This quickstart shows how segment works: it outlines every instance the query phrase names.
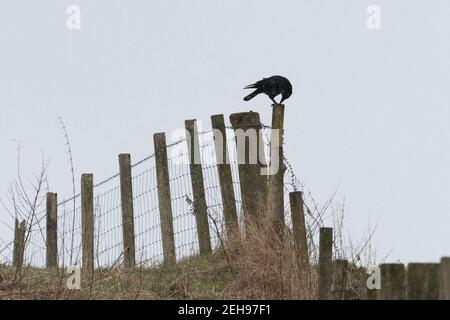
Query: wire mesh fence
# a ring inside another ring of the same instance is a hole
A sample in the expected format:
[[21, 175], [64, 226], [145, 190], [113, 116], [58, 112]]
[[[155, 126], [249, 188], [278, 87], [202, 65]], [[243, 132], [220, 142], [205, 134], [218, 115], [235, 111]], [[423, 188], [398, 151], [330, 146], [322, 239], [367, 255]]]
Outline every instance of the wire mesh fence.
[[[156, 265], [163, 262], [162, 238], [156, 173], [155, 154], [151, 154], [138, 162], [132, 164], [132, 182], [136, 255], [136, 264], [146, 266]], [[184, 136], [177, 142], [167, 145], [169, 179], [177, 260], [199, 253], [196, 223], [193, 205], [193, 197], [186, 139]], [[96, 268], [104, 268], [123, 263], [123, 244], [120, 181], [120, 175], [117, 173], [94, 185], [94, 264]], [[224, 229], [223, 207], [215, 152], [213, 129], [199, 133], [201, 159], [212, 247], [217, 248], [220, 243], [218, 235], [223, 233]], [[58, 204], [58, 263], [63, 266], [72, 265], [80, 265], [82, 256], [81, 195], [76, 195]], [[25, 263], [37, 267], [44, 267], [46, 262], [45, 220], [45, 210], [36, 215], [37, 223], [31, 228], [25, 252]], [[226, 128], [228, 150], [239, 221], [242, 217], [242, 206], [234, 132], [231, 127]], [[286, 225], [291, 226], [289, 199], [289, 192], [301, 189], [301, 184], [295, 175], [289, 162], [285, 159], [286, 174], [285, 181], [285, 209]], [[13, 246], [12, 242], [0, 246], [0, 263], [11, 263]], [[269, 154], [270, 127], [263, 125], [262, 130], [266, 156]]]

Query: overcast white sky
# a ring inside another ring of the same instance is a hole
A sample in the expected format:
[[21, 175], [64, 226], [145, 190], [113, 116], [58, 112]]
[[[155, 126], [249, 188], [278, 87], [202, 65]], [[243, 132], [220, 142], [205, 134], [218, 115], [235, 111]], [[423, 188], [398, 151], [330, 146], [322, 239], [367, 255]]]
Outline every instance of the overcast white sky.
[[[58, 116], [62, 116], [68, 128], [72, 144], [77, 180], [82, 172], [93, 172], [97, 181], [118, 170], [117, 154], [128, 151], [136, 161], [152, 151], [152, 133], [182, 128], [184, 119], [195, 118], [209, 124], [209, 115], [253, 110], [260, 112], [263, 122], [270, 123], [270, 101], [263, 95], [245, 104], [243, 86], [263, 77], [278, 74], [289, 77], [295, 91], [286, 104], [286, 152], [296, 171], [320, 202], [325, 201], [339, 183], [338, 201], [345, 198], [347, 228], [356, 238], [364, 232], [370, 217], [373, 224], [380, 219], [375, 242], [380, 259], [392, 249], [389, 260], [416, 261], [437, 261], [442, 255], [450, 255], [450, 41], [449, 0], [419, 1], [310, 0], [306, 1], [229, 0], [225, 1], [197, 0], [120, 1], [4, 0], [0, 5], [0, 190], [2, 195], [15, 172], [15, 139], [21, 140], [24, 175], [34, 174], [38, 169], [42, 150], [50, 160], [49, 179], [52, 189], [62, 195], [70, 193], [70, 174]], [[66, 9], [71, 3], [81, 7], [81, 30], [69, 31], [66, 27]], [[373, 3], [381, 8], [381, 30], [368, 30], [366, 9]], [[6, 213], [0, 212], [1, 221], [9, 221]]]

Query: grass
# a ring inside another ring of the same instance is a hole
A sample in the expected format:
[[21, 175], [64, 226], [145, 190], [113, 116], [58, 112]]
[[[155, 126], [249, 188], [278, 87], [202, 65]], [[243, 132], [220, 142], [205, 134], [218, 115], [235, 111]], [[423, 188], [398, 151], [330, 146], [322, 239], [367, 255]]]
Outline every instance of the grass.
[[171, 267], [140, 268], [129, 270], [118, 268], [107, 270], [96, 270], [92, 278], [82, 278], [81, 290], [67, 290], [66, 285], [66, 279], [60, 272], [34, 268], [23, 268], [21, 277], [15, 276], [16, 272], [11, 266], [0, 266], [0, 299], [220, 299], [229, 284], [233, 282], [234, 276], [227, 267], [223, 254], [217, 253], [207, 257], [193, 257], [184, 260]]

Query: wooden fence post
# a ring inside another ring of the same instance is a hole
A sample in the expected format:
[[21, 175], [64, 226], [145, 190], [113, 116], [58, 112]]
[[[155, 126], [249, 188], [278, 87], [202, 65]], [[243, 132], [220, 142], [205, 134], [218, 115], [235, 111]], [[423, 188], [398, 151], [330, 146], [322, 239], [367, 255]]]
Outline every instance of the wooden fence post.
[[94, 269], [94, 220], [93, 185], [93, 174], [82, 174], [81, 179], [81, 203], [82, 233], [82, 267], [85, 272], [89, 275]]
[[381, 288], [378, 292], [377, 296], [378, 300], [405, 300], [405, 269], [403, 264], [395, 263], [390, 264], [380, 264], [381, 278]]
[[409, 263], [407, 269], [407, 279], [406, 286], [407, 296], [406, 294], [408, 300], [437, 300], [439, 297], [439, 264], [435, 263]]
[[289, 196], [291, 211], [292, 226], [294, 235], [294, 239], [301, 270], [305, 270], [308, 271], [310, 266], [308, 249], [306, 228], [305, 224], [304, 209], [304, 205], [303, 201], [302, 192], [298, 191], [294, 192], [290, 192]]
[[18, 256], [19, 248], [19, 222], [17, 218], [15, 220], [14, 228], [14, 232], [13, 251], [13, 266], [16, 267], [17, 267]]
[[57, 194], [55, 193], [48, 192], [46, 196], [46, 268], [57, 268], [58, 264], [57, 257], [58, 257], [57, 240]]
[[124, 266], [127, 268], [135, 268], [135, 241], [134, 224], [133, 201], [132, 183], [131, 162], [130, 154], [119, 154], [120, 176], [120, 183], [121, 199], [122, 217], [124, 261]]
[[225, 225], [228, 238], [235, 232], [238, 231], [238, 221], [232, 175], [228, 151], [226, 129], [223, 114], [211, 116], [212, 127], [214, 130], [214, 137], [217, 166], [223, 206], [223, 212], [225, 221]]
[[[370, 277], [375, 275], [374, 273], [378, 271], [378, 269], [374, 270], [370, 268], [368, 269], [364, 267], [358, 267], [356, 270], [352, 270], [350, 274], [352, 278], [352, 282], [356, 284], [355, 298], [359, 298], [362, 300], [377, 300], [377, 293], [379, 290], [375, 288], [369, 288], [368, 282]], [[375, 284], [374, 283], [375, 278], [371, 278], [370, 281], [371, 284]]]
[[230, 114], [230, 121], [235, 132], [237, 151], [237, 156], [242, 204], [244, 216], [246, 223], [261, 225], [265, 212], [267, 185], [267, 176], [262, 175], [263, 164], [265, 166], [265, 159], [261, 159], [263, 154], [263, 146], [261, 130], [261, 124], [259, 114], [255, 112], [246, 112], [242, 113]]
[[279, 239], [282, 239], [284, 232], [285, 221], [284, 220], [284, 171], [285, 173], [283, 158], [283, 143], [284, 121], [284, 105], [280, 104], [274, 104], [272, 108], [272, 120], [270, 156], [270, 169], [273, 165], [276, 171], [272, 172], [269, 172], [269, 181], [267, 194], [269, 200], [265, 201], [269, 204], [269, 211], [275, 232]]
[[333, 299], [338, 300], [346, 300], [347, 296], [347, 287], [349, 266], [348, 265], [348, 260], [342, 259], [338, 259], [333, 262]]
[[443, 257], [440, 262], [439, 273], [439, 299], [442, 300], [450, 300], [450, 257]]
[[165, 133], [157, 133], [153, 135], [154, 142], [155, 158], [156, 167], [157, 183], [161, 227], [161, 231], [163, 248], [164, 264], [167, 265], [172, 265], [176, 263], [175, 241], [174, 237], [173, 218], [172, 214], [171, 197], [168, 166], [166, 139]]
[[185, 125], [187, 140], [189, 158], [191, 179], [193, 194], [193, 199], [196, 221], [199, 245], [200, 255], [206, 255], [211, 253], [212, 251], [209, 227], [208, 218], [208, 210], [206, 202], [202, 168], [198, 133], [197, 129], [196, 120], [186, 120]]
[[23, 220], [19, 223], [18, 219], [15, 219], [14, 245], [13, 248], [13, 267], [17, 269], [20, 269], [23, 265], [24, 258], [25, 252], [25, 240], [26, 226], [26, 222], [27, 221]]
[[319, 300], [327, 300], [331, 299], [332, 279], [332, 258], [333, 236], [333, 228], [320, 228], [319, 251]]

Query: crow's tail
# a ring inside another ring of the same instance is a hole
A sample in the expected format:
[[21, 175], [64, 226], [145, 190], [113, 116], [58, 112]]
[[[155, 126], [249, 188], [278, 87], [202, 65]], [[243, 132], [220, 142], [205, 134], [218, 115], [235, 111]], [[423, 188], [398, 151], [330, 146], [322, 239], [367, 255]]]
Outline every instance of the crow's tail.
[[262, 93], [258, 90], [256, 90], [254, 91], [245, 97], [244, 96], [244, 101], [248, 101], [250, 100], [260, 93]]

